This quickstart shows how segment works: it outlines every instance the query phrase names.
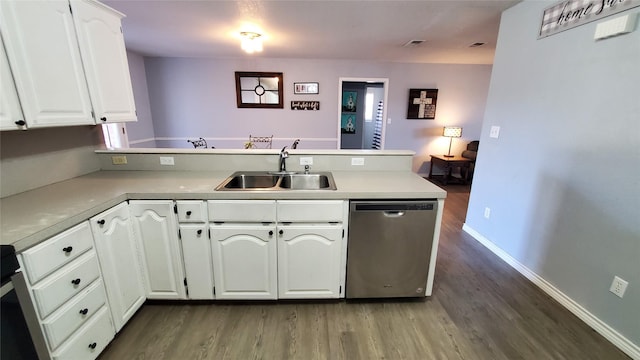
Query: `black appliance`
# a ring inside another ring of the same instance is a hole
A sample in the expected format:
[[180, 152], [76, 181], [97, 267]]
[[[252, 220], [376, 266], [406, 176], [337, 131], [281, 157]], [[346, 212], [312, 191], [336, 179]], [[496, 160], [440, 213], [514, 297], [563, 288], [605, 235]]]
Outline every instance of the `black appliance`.
[[0, 251], [1, 257], [0, 261], [1, 275], [1, 295], [0, 318], [1, 325], [0, 332], [0, 359], [25, 360], [32, 360], [38, 359], [35, 347], [30, 334], [15, 290], [11, 281], [11, 277], [16, 273], [19, 267], [14, 247], [10, 245], [0, 245]]

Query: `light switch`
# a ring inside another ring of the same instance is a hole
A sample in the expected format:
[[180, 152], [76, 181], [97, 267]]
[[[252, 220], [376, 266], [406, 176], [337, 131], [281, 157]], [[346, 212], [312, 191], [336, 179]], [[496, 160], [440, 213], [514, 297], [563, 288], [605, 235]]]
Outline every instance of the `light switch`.
[[492, 138], [498, 138], [499, 136], [500, 131], [500, 127], [498, 126], [491, 126], [491, 128], [489, 136]]

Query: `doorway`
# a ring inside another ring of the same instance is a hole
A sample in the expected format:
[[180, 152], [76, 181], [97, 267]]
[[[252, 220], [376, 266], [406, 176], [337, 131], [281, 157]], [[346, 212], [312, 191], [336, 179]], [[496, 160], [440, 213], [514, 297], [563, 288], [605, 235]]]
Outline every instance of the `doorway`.
[[384, 143], [386, 128], [388, 89], [388, 78], [339, 78], [338, 135], [338, 149], [384, 149]]

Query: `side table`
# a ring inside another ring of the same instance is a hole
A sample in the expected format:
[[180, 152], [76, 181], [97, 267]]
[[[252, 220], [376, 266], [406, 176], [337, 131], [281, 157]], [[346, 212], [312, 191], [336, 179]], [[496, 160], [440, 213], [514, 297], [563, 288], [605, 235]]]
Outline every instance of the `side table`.
[[472, 164], [472, 160], [460, 156], [448, 157], [441, 155], [430, 155], [431, 159], [428, 179], [434, 179], [433, 169], [435, 164], [435, 166], [444, 170], [444, 174], [442, 178], [443, 185], [447, 185], [450, 180], [454, 179], [452, 176], [452, 170], [459, 167], [461, 176], [460, 181], [463, 184], [468, 184], [471, 164]]

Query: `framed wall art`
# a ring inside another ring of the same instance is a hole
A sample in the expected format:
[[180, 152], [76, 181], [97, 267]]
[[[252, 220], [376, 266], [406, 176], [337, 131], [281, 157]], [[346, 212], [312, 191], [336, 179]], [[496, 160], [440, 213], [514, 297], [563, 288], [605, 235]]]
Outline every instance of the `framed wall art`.
[[294, 94], [319, 94], [319, 83], [315, 82], [297, 82], [299, 83], [294, 83]]
[[291, 110], [320, 110], [320, 102], [318, 101], [291, 101]]
[[409, 99], [408, 104], [407, 119], [435, 119], [437, 101], [438, 89], [409, 89]]
[[235, 72], [237, 108], [283, 108], [283, 73], [279, 72]]
[[357, 92], [355, 91], [343, 91], [342, 100], [342, 112], [354, 112], [354, 114], [357, 110]]

